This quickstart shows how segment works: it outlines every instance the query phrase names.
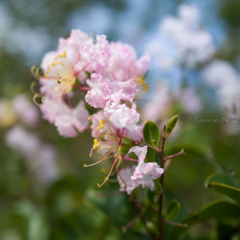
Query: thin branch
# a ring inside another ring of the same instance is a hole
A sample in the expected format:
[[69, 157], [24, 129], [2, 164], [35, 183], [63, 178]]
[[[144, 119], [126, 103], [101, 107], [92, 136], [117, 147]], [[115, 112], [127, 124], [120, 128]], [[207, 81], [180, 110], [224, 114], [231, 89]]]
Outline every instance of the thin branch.
[[187, 228], [188, 226], [188, 224], [187, 223], [183, 224], [174, 222], [164, 219], [164, 223], [165, 222], [169, 224], [181, 227]]
[[135, 204], [140, 206], [143, 207], [147, 208], [148, 209], [157, 213], [159, 212], [155, 209], [149, 206], [147, 206], [144, 204], [140, 202], [139, 202], [136, 200], [132, 198], [132, 199], [129, 200], [135, 203]]
[[126, 233], [127, 229], [131, 227], [138, 219], [140, 216], [140, 214], [139, 214], [131, 220], [126, 226], [122, 226], [122, 229], [123, 233]]
[[181, 155], [185, 155], [184, 149], [183, 149], [178, 153], [174, 154], [164, 158], [164, 162], [165, 161], [169, 160], [175, 157], [177, 157]]
[[[160, 197], [159, 204], [159, 226], [160, 236], [159, 240], [162, 240], [163, 238], [163, 221], [162, 216], [163, 200], [163, 192], [160, 194], [159, 199]], [[159, 154], [160, 158], [160, 167], [163, 168], [164, 168], [164, 158], [163, 154], [165, 142], [166, 139], [162, 136], [161, 151]], [[164, 173], [163, 173], [160, 178], [160, 183], [162, 187], [162, 191], [163, 191], [164, 178]]]
[[158, 153], [162, 152], [161, 151], [161, 150], [151, 145], [144, 141], [142, 141], [143, 144], [148, 146], [148, 147], [153, 149], [154, 150]]

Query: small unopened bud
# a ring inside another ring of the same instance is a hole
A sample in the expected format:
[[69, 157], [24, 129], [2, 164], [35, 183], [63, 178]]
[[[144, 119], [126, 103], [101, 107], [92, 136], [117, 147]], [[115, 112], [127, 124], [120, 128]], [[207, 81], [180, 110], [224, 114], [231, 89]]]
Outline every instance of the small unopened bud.
[[175, 127], [178, 120], [178, 115], [174, 115], [176, 116], [171, 117], [168, 121], [166, 125], [164, 126], [163, 131], [163, 137], [166, 138], [169, 136]]

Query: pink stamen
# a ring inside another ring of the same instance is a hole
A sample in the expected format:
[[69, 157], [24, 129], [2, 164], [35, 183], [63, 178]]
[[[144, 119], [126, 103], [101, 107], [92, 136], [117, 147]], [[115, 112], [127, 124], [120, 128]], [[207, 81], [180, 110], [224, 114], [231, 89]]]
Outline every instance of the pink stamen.
[[127, 156], [121, 155], [122, 157], [128, 160], [138, 162], [138, 160], [126, 157]]
[[120, 146], [123, 138], [125, 128], [123, 128], [121, 137], [119, 142], [119, 146]]
[[90, 91], [91, 89], [92, 88], [78, 86], [75, 85], [71, 86], [80, 90], [86, 91]]
[[97, 187], [100, 188], [108, 179], [111, 174], [113, 169], [115, 165], [119, 159], [119, 158], [120, 157], [116, 158], [114, 162], [108, 175], [102, 184]]
[[126, 164], [131, 168], [132, 168], [133, 172], [135, 170], [132, 165], [128, 163], [125, 159], [123, 159]]
[[69, 98], [67, 94], [65, 94], [65, 97], [70, 108], [71, 109], [73, 109], [73, 107]]
[[87, 63], [82, 69], [75, 73], [75, 77], [76, 76], [78, 75], [88, 67], [89, 63]]

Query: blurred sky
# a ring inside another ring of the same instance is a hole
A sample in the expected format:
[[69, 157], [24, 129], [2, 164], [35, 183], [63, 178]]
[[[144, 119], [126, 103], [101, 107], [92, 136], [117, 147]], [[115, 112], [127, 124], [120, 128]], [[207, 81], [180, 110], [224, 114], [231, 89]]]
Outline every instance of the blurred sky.
[[[74, 7], [69, 10], [66, 3], [66, 11], [57, 14], [46, 7], [55, 7], [54, 4], [49, 4], [45, 1], [40, 2], [23, 0], [17, 1], [11, 0], [7, 2], [4, 1], [0, 3], [0, 41], [1, 47], [11, 54], [21, 53], [29, 64], [39, 62], [45, 51], [57, 48], [57, 39], [66, 35], [74, 28], [79, 28], [87, 33], [106, 34], [109, 40], [120, 41], [126, 42], [135, 46], [139, 53], [143, 53], [147, 42], [151, 40], [155, 36], [161, 19], [168, 14], [176, 15], [176, 9], [183, 1], [132, 0], [115, 1], [121, 3], [119, 6], [112, 0], [110, 5], [103, 1], [79, 1], [84, 3], [80, 5], [76, 2]], [[204, 18], [201, 18], [203, 26], [207, 28], [213, 34], [215, 43], [220, 44], [224, 41], [225, 32], [224, 26], [218, 17], [218, 5], [216, 0], [208, 1], [197, 1], [190, 1], [199, 7]], [[42, 21], [34, 18], [34, 12], [37, 19], [40, 16], [49, 20], [49, 26]], [[22, 12], [27, 11], [26, 16], [15, 14], [17, 11]], [[55, 2], [56, 5], [61, 2], [64, 8], [66, 0]], [[65, 21], [57, 23], [57, 19], [62, 16]], [[48, 31], [55, 27], [54, 31]]]

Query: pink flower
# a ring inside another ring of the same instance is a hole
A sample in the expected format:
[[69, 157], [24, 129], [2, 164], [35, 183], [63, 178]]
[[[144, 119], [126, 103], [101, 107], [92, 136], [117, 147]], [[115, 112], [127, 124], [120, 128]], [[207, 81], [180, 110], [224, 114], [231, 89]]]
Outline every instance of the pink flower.
[[77, 136], [78, 132], [83, 132], [88, 126], [88, 119], [89, 115], [87, 110], [85, 109], [84, 102], [80, 101], [78, 105], [73, 109], [68, 109], [68, 111], [64, 113], [59, 114], [56, 118], [55, 125], [56, 126], [58, 130], [60, 135], [67, 137], [73, 137]]
[[133, 173], [133, 169], [135, 169], [135, 167], [134, 166], [132, 170], [131, 168], [121, 169], [121, 170], [118, 175], [117, 178], [120, 185], [120, 191], [123, 192], [127, 192], [128, 195], [130, 195], [135, 188], [139, 186], [139, 183], [134, 182], [131, 178]]
[[109, 46], [111, 55], [109, 62], [108, 68], [106, 70], [106, 76], [114, 81], [126, 81], [130, 79], [135, 78], [135, 79], [141, 76], [148, 70], [150, 62], [150, 58], [149, 54], [145, 53], [138, 61], [137, 58], [136, 53], [134, 48], [127, 44], [124, 44], [120, 42], [114, 43], [116, 42], [111, 42]]
[[141, 183], [142, 187], [149, 187], [151, 191], [154, 191], [155, 189], [153, 179], [156, 179], [162, 175], [164, 171], [164, 169], [159, 167], [159, 166], [156, 162], [152, 162], [144, 163], [144, 160], [146, 156], [147, 152], [147, 146], [142, 147], [134, 146], [136, 147], [132, 147], [129, 151], [129, 153], [133, 152], [137, 155], [139, 160], [138, 165], [133, 173], [133, 175], [131, 178], [136, 185]]
[[33, 134], [29, 133], [24, 129], [20, 126], [15, 126], [8, 131], [5, 137], [7, 145], [18, 152], [18, 153], [24, 157], [29, 158], [34, 156], [36, 152], [40, 145], [40, 142], [37, 136]]
[[[43, 118], [47, 120], [51, 123], [55, 123], [56, 119], [59, 115], [63, 114], [63, 115], [69, 112], [70, 110], [68, 106], [63, 100], [59, 100], [59, 101], [48, 103], [50, 102], [43, 103], [40, 108], [43, 114]], [[48, 101], [48, 98], [45, 99]]]
[[96, 40], [96, 44], [91, 48], [89, 50], [90, 66], [92, 67], [93, 71], [102, 75], [104, 75], [105, 70], [108, 65], [109, 60], [110, 56], [109, 43], [106, 39], [107, 37], [104, 35], [97, 35]]
[[38, 111], [32, 102], [29, 101], [25, 95], [19, 95], [13, 99], [13, 107], [18, 116], [28, 125], [31, 126], [35, 126], [38, 121], [39, 116], [39, 112]]
[[131, 110], [130, 108], [129, 108], [124, 104], [120, 104], [120, 102], [122, 91], [120, 91], [111, 95], [110, 99], [107, 103], [105, 108], [104, 109], [104, 113], [105, 115], [117, 128], [122, 129], [124, 128], [129, 130], [132, 131], [140, 132], [141, 131], [141, 127], [136, 125], [137, 122], [138, 124], [139, 118], [139, 112], [138, 114], [136, 110], [136, 106], [133, 102]]
[[132, 102], [137, 92], [137, 90], [135, 82], [131, 79], [125, 82], [118, 82], [116, 81], [112, 82], [107, 78], [103, 78], [101, 75], [94, 73], [91, 76], [91, 80], [86, 81], [91, 88], [93, 88], [89, 91], [88, 91], [85, 98], [88, 103], [92, 106], [96, 108], [103, 108], [105, 107], [108, 100], [110, 100], [111, 96], [114, 92], [122, 90], [121, 97], [122, 100], [126, 100]]
[[91, 75], [91, 81], [87, 81], [88, 85], [92, 88], [90, 91], [88, 91], [85, 98], [89, 105], [90, 105], [96, 108], [104, 108], [109, 98], [109, 96], [112, 92], [110, 88], [110, 81], [107, 79], [103, 79], [101, 75], [95, 73]]

